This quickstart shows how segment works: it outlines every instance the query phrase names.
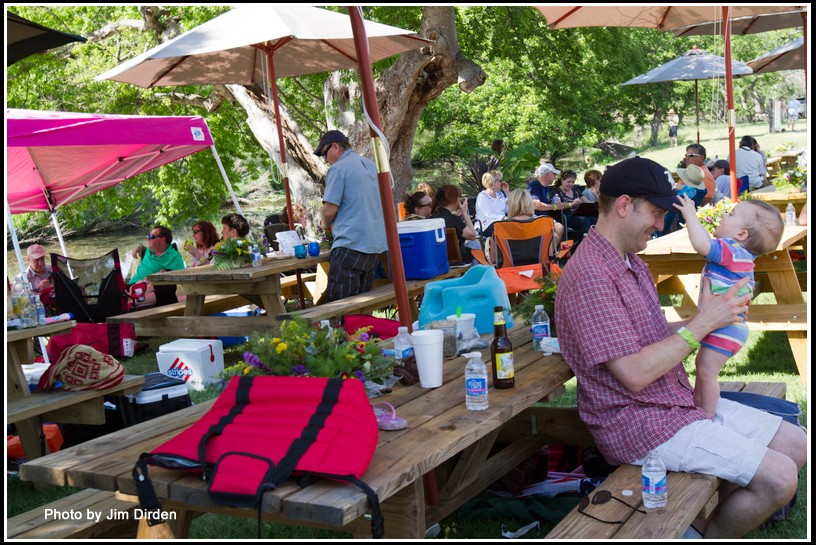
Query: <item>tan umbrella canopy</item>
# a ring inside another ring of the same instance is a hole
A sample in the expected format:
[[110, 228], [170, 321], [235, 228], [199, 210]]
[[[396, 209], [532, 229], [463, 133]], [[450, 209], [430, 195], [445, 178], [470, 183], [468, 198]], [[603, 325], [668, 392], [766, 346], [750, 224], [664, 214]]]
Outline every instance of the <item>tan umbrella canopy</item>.
[[748, 62], [748, 66], [752, 68], [754, 74], [768, 73], [773, 71], [788, 70], [805, 69], [806, 65], [806, 52], [804, 46], [804, 37], [800, 37], [766, 54]]
[[[761, 14], [742, 17], [736, 16], [731, 22], [731, 35], [746, 35], [780, 29], [804, 26], [806, 22], [807, 12], [806, 8], [800, 10]], [[718, 34], [721, 30], [722, 21], [716, 21], [697, 24], [671, 30], [677, 36], [708, 35]]]
[[[235, 8], [98, 76], [96, 80], [113, 80], [145, 87], [197, 84], [251, 84], [269, 81], [272, 94], [289, 222], [293, 229], [293, 218], [283, 135], [281, 126], [276, 78], [352, 68], [361, 62], [350, 17], [340, 13], [308, 6], [264, 4]], [[369, 21], [362, 21], [361, 34], [366, 37], [366, 64], [413, 49], [417, 49], [430, 43], [410, 31]], [[386, 214], [386, 229], [392, 261], [401, 266], [401, 253], [396, 225], [390, 226]], [[394, 279], [399, 301], [401, 291], [408, 302], [403, 267], [393, 266]], [[393, 209], [393, 194], [380, 183], [380, 193], [383, 209]]]
[[733, 97], [733, 81], [731, 61], [731, 22], [737, 18], [761, 15], [767, 15], [802, 10], [807, 6], [693, 6], [681, 5], [677, 6], [619, 5], [594, 5], [590, 6], [536, 6], [540, 13], [546, 18], [549, 28], [569, 28], [591, 26], [641, 27], [669, 31], [698, 24], [724, 22], [722, 26], [725, 44], [726, 88], [727, 93], [729, 150], [732, 163], [731, 174], [732, 198], [736, 200], [738, 193], [735, 163], [736, 149], [734, 124], [735, 120]]

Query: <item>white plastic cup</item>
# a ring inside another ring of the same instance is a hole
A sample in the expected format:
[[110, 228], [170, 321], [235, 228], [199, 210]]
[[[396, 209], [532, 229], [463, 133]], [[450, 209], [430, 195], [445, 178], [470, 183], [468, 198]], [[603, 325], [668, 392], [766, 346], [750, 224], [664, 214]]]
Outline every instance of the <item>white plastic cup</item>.
[[457, 339], [468, 340], [473, 339], [475, 332], [475, 321], [476, 315], [473, 313], [463, 313], [460, 318], [455, 315], [446, 316], [448, 320], [456, 320]]
[[420, 383], [423, 388], [433, 388], [441, 386], [443, 381], [443, 350], [444, 332], [440, 330], [418, 330], [411, 333], [411, 336], [414, 347], [414, 353], [419, 375]]

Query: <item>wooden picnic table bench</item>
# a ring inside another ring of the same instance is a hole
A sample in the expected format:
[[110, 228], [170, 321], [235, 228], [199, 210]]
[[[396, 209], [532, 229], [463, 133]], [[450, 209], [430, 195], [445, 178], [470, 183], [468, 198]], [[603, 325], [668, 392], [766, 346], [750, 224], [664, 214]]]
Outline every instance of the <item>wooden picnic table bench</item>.
[[[278, 315], [278, 319], [284, 320], [294, 317], [301, 317], [313, 322], [318, 322], [326, 319], [330, 320], [346, 314], [357, 313], [368, 313], [396, 304], [396, 294], [393, 283], [387, 283], [375, 287], [369, 291], [301, 310], [293, 311]], [[411, 306], [412, 319], [418, 319], [418, 309], [415, 301], [416, 297], [423, 294], [425, 286], [431, 282], [459, 276], [465, 272], [468, 268], [452, 268], [446, 273], [430, 279], [420, 280], [409, 280], [405, 283]]]
[[[622, 520], [624, 524], [608, 524], [594, 520], [580, 513], [577, 507], [558, 523], [545, 538], [550, 539], [652, 539], [679, 539], [697, 517], [708, 518], [717, 504], [717, 491], [721, 480], [712, 476], [679, 472], [668, 472], [669, 503], [665, 509], [651, 510], [644, 515], [616, 501], [591, 506], [593, 516], [609, 521]], [[534, 407], [526, 411], [537, 417], [537, 425], [549, 435], [552, 442], [582, 446], [595, 445], [591, 435], [581, 420], [576, 408], [542, 408]], [[596, 490], [607, 490], [636, 508], [642, 508], [641, 491], [641, 467], [624, 463], [607, 477]], [[786, 383], [757, 382], [753, 383], [735, 382], [720, 382], [721, 391], [739, 391], [762, 394], [783, 399], [786, 394]], [[622, 490], [631, 490], [633, 495], [625, 497], [621, 494]]]

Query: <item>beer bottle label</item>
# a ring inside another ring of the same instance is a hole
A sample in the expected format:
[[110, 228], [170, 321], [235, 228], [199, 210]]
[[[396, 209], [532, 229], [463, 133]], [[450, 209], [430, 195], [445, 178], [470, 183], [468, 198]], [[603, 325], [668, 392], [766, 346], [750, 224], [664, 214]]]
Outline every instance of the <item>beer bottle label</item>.
[[495, 356], [496, 375], [498, 379], [510, 379], [514, 377], [514, 365], [513, 354], [511, 351], [506, 353], [497, 353]]

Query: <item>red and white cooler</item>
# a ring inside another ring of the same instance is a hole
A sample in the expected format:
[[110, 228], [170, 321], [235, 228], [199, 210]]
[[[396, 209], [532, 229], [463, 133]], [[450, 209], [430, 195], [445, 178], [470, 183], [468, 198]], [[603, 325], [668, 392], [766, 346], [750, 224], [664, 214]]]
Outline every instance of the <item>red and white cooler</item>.
[[182, 379], [189, 390], [203, 390], [207, 384], [217, 380], [217, 375], [224, 370], [223, 345], [222, 340], [212, 339], [180, 339], [160, 346], [156, 354], [160, 371], [165, 375]]

